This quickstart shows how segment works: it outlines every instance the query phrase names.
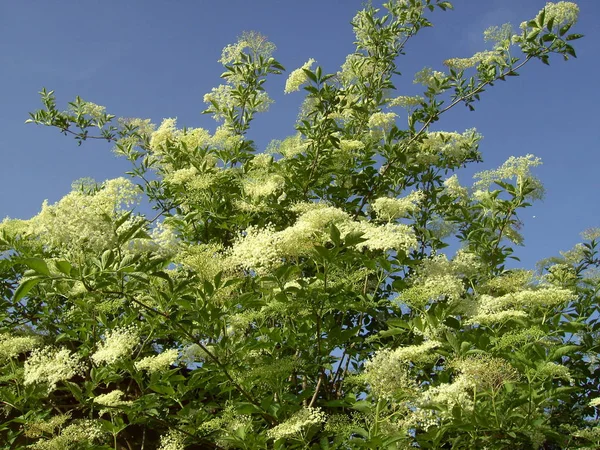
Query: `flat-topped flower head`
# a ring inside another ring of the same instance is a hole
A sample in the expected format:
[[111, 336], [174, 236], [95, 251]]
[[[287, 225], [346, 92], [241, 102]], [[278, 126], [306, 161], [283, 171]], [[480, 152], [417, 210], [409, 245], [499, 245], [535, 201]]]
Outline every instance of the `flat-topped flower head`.
[[92, 360], [97, 364], [103, 364], [101, 363], [111, 364], [123, 358], [130, 356], [133, 350], [139, 343], [139, 332], [134, 326], [122, 327], [107, 331], [102, 342], [98, 345], [98, 349], [91, 356]]

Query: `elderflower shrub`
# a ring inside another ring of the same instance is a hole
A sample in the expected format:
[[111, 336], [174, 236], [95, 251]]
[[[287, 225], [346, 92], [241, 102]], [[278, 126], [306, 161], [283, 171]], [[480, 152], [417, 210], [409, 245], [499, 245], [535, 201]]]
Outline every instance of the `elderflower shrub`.
[[47, 384], [48, 392], [55, 390], [59, 382], [69, 380], [78, 375], [84, 375], [85, 367], [81, 357], [65, 348], [60, 349], [48, 347], [38, 349], [34, 349], [25, 362], [23, 377], [23, 381], [25, 385], [40, 384]]
[[[247, 448], [328, 446], [334, 448], [393, 446], [400, 448], [563, 448], [596, 444], [574, 436], [594, 434], [582, 416], [590, 399], [598, 397], [597, 353], [598, 231], [590, 231], [576, 248], [544, 263], [541, 274], [505, 268], [513, 251], [506, 240], [519, 243], [522, 209], [544, 192], [532, 173], [540, 161], [531, 155], [511, 158], [499, 169], [480, 172], [472, 189], [460, 185], [456, 171], [483, 158], [477, 131], [442, 131], [445, 112], [462, 103], [471, 109], [499, 79], [508, 79], [531, 60], [574, 56], [568, 27], [576, 20], [576, 9], [568, 2], [553, 4], [517, 37], [508, 26], [492, 27], [484, 33], [492, 48], [468, 58], [449, 58], [447, 73], [426, 68], [415, 75], [420, 93], [408, 95], [395, 85], [406, 45], [431, 26], [429, 10], [452, 8], [447, 0], [395, 0], [368, 5], [352, 19], [357, 46], [339, 69], [316, 68], [313, 59], [290, 73], [284, 91], [306, 90], [294, 135], [270, 142], [264, 153], [250, 137], [255, 115], [270, 105], [267, 79], [285, 70], [273, 57], [274, 46], [264, 36], [251, 31], [223, 50], [220, 61], [224, 66], [221, 85], [205, 94], [206, 112], [218, 121], [214, 128], [179, 127], [176, 118], [166, 118], [156, 127], [148, 119], [113, 119], [102, 106], [77, 100], [66, 113], [57, 109], [53, 92], [41, 91], [44, 109], [31, 114], [31, 121], [75, 133], [80, 143], [93, 137], [108, 140], [132, 165], [133, 182], [78, 180], [71, 194], [30, 221], [6, 220], [0, 226], [2, 297], [0, 348], [0, 442], [11, 441], [14, 448], [145, 447], [179, 450], [189, 447]], [[127, 215], [136, 194], [140, 192], [156, 211], [150, 217]], [[109, 431], [106, 441], [83, 433], [82, 423], [71, 417], [87, 417]], [[462, 249], [453, 256], [443, 250], [457, 244]], [[16, 324], [41, 338], [35, 343]], [[30, 387], [37, 383], [50, 385], [50, 392]], [[53, 338], [61, 349], [41, 346]]]
[[130, 357], [133, 350], [139, 343], [139, 331], [133, 326], [127, 327], [118, 327], [111, 330], [107, 330], [101, 343], [97, 346], [97, 350], [91, 355], [92, 360], [97, 364], [111, 364], [123, 358]]

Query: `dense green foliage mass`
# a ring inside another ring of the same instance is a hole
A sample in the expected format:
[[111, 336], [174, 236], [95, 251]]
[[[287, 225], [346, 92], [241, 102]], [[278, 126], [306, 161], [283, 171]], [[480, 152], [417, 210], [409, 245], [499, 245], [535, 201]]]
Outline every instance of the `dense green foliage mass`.
[[[100, 183], [84, 179], [73, 183], [73, 191], [29, 220], [6, 220], [0, 224], [0, 447], [6, 449], [395, 449], [399, 448], [516, 449], [600, 448], [597, 408], [600, 404], [598, 350], [598, 231], [590, 230], [573, 250], [541, 262], [538, 271], [506, 269], [515, 244], [521, 244], [519, 212], [544, 194], [542, 184], [530, 171], [541, 161], [532, 155], [512, 157], [498, 169], [481, 172], [472, 187], [462, 186], [453, 171], [480, 160], [477, 131], [443, 132], [430, 128], [448, 110], [462, 104], [472, 109], [487, 88], [516, 74], [530, 61], [574, 56], [571, 29], [579, 10], [573, 2], [552, 3], [516, 31], [507, 25], [485, 31], [492, 48], [468, 58], [446, 60], [447, 72], [424, 69], [414, 79], [424, 87], [421, 96], [393, 96], [397, 61], [411, 37], [430, 25], [429, 14], [452, 6], [442, 0], [391, 0], [379, 9], [367, 7], [353, 18], [357, 49], [336, 73], [327, 74], [311, 60], [290, 74], [284, 91], [306, 94], [294, 135], [259, 152], [246, 134], [256, 114], [266, 111], [271, 101], [262, 84], [285, 69], [273, 57], [274, 45], [253, 31], [222, 51], [223, 84], [206, 95], [207, 110], [220, 124], [213, 132], [199, 128], [178, 128], [174, 118], [155, 126], [144, 119], [117, 119], [100, 106], [77, 98], [66, 111], [58, 110], [53, 92], [41, 91], [44, 108], [31, 114], [30, 122], [54, 127], [78, 140], [105, 139], [133, 165], [129, 176]], [[149, 218], [134, 211], [139, 200], [149, 201], [157, 213]], [[450, 243], [461, 250], [444, 254]]]

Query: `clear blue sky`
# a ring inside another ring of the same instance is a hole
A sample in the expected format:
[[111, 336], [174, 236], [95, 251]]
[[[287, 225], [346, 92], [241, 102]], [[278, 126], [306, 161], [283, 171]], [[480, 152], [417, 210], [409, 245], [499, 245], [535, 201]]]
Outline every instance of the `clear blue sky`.
[[[359, 0], [305, 0], [299, 3], [285, 0], [177, 0], [93, 0], [27, 0], [0, 2], [0, 83], [4, 87], [0, 101], [0, 217], [28, 218], [37, 213], [44, 198], [54, 203], [69, 191], [72, 180], [88, 176], [100, 181], [120, 176], [128, 167], [125, 160], [114, 157], [108, 144], [89, 142], [81, 146], [52, 129], [24, 123], [29, 113], [40, 106], [37, 92], [43, 87], [56, 91], [60, 109], [76, 96], [106, 106], [109, 112], [118, 116], [151, 118], [157, 124], [165, 117], [178, 117], [179, 126], [215, 127], [210, 117], [199, 114], [204, 108], [203, 95], [220, 82], [221, 67], [217, 62], [221, 49], [245, 30], [256, 30], [268, 36], [278, 47], [275, 56], [289, 72], [314, 57], [325, 72], [334, 72], [354, 48], [350, 21], [363, 2]], [[575, 43], [579, 58], [565, 62], [556, 57], [549, 68], [536, 61], [524, 68], [521, 77], [509, 79], [484, 93], [473, 114], [461, 106], [443, 116], [439, 127], [449, 131], [461, 131], [475, 126], [484, 136], [481, 148], [485, 161], [476, 170], [495, 168], [510, 156], [534, 153], [545, 162], [535, 173], [546, 183], [547, 197], [523, 215], [526, 248], [517, 249], [525, 267], [532, 267], [535, 261], [571, 247], [578, 239], [578, 233], [588, 227], [600, 226], [599, 190], [600, 137], [599, 90], [598, 86], [600, 30], [600, 0], [580, 0], [581, 17], [574, 31], [587, 35]], [[489, 26], [510, 22], [517, 27], [521, 21], [531, 18], [547, 3], [543, 0], [454, 0], [455, 11], [437, 12], [431, 17], [436, 27], [424, 30], [409, 45], [398, 65], [404, 76], [397, 86], [399, 94], [416, 92], [412, 82], [413, 73], [427, 65], [442, 71], [442, 61], [451, 57], [467, 57], [486, 47], [481, 34]], [[276, 103], [254, 121], [250, 136], [263, 148], [272, 139], [280, 139], [295, 132], [293, 126], [302, 94], [282, 95], [286, 75], [274, 78], [266, 86]], [[459, 174], [463, 183], [470, 183], [473, 170]]]

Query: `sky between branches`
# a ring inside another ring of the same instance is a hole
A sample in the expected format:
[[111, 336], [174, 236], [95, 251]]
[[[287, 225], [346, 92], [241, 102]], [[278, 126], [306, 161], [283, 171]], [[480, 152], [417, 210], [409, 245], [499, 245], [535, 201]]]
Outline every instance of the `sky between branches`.
[[[215, 124], [208, 115], [202, 115], [204, 94], [219, 84], [222, 67], [217, 61], [224, 46], [235, 41], [243, 30], [256, 30], [267, 36], [278, 48], [274, 56], [287, 68], [286, 74], [268, 80], [266, 87], [275, 102], [267, 113], [258, 115], [249, 134], [262, 152], [271, 139], [281, 139], [295, 132], [293, 126], [303, 94], [282, 94], [287, 74], [313, 57], [326, 73], [335, 72], [354, 48], [350, 21], [363, 2], [359, 0], [306, 0], [298, 3], [285, 0], [243, 1], [181, 0], [174, 2], [151, 0], [82, 0], [63, 0], [59, 2], [33, 1], [0, 3], [0, 83], [4, 87], [0, 104], [0, 217], [29, 218], [37, 213], [44, 198], [53, 203], [69, 192], [72, 180], [88, 176], [100, 181], [121, 176], [129, 166], [110, 152], [111, 144], [87, 141], [82, 147], [53, 129], [24, 124], [29, 112], [40, 107], [38, 92], [42, 87], [55, 90], [61, 109], [78, 94], [82, 99], [106, 106], [108, 112], [118, 116], [151, 118], [158, 125], [164, 117], [177, 117], [179, 126], [214, 128]], [[484, 93], [474, 113], [461, 106], [441, 117], [439, 129], [461, 132], [474, 126], [484, 137], [480, 148], [485, 162], [459, 173], [462, 184], [470, 184], [473, 172], [497, 167], [511, 155], [535, 154], [545, 162], [534, 172], [546, 184], [546, 199], [523, 212], [525, 247], [516, 250], [524, 267], [532, 268], [535, 261], [571, 247], [585, 228], [600, 226], [599, 178], [600, 158], [599, 115], [600, 91], [595, 85], [600, 64], [597, 57], [600, 40], [600, 1], [580, 0], [581, 16], [573, 32], [587, 35], [574, 43], [579, 58], [566, 62], [554, 57], [549, 68], [534, 60], [524, 68], [520, 77], [501, 82]], [[443, 60], [453, 57], [467, 57], [490, 46], [481, 35], [487, 27], [510, 22], [515, 26], [532, 17], [546, 4], [545, 0], [454, 0], [455, 11], [433, 13], [434, 28], [424, 30], [407, 45], [407, 55], [399, 58], [398, 66], [403, 76], [396, 81], [397, 95], [419, 94], [419, 87], [412, 83], [414, 73], [425, 66], [444, 71]]]

